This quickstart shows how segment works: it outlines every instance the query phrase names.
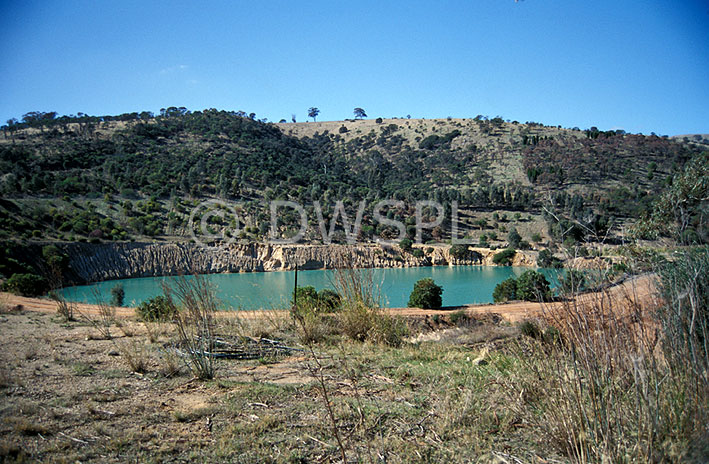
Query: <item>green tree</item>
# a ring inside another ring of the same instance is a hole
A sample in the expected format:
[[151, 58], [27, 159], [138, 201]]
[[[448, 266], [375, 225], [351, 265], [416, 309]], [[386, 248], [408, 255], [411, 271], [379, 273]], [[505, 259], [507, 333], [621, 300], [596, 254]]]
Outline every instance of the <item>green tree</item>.
[[510, 247], [515, 248], [520, 248], [520, 246], [522, 239], [521, 235], [518, 233], [515, 227], [511, 227], [510, 231], [508, 234], [508, 242]]
[[118, 284], [112, 287], [110, 292], [111, 294], [111, 304], [114, 306], [123, 306], [125, 295], [124, 287], [120, 284]]
[[294, 291], [293, 300], [293, 304], [297, 304], [298, 306], [305, 305], [313, 305], [317, 304], [318, 295], [316, 289], [312, 286], [306, 286], [302, 287], [298, 286]]
[[499, 303], [518, 299], [517, 298], [517, 281], [513, 278], [509, 278], [498, 284], [497, 284], [493, 292], [493, 298], [494, 302]]
[[319, 115], [320, 111], [317, 107], [310, 107], [308, 111], [308, 117], [314, 118], [313, 119], [313, 121], [316, 121], [317, 116]]
[[368, 117], [367, 116], [365, 110], [361, 108], [357, 107], [358, 108], [354, 108], [354, 114], [356, 119], [360, 119]]
[[6, 281], [2, 285], [2, 290], [5, 291], [22, 296], [33, 297], [39, 296], [45, 293], [49, 289], [47, 280], [43, 277], [35, 274], [27, 273], [21, 273], [19, 274], [14, 274]]
[[645, 238], [655, 238], [659, 235], [665, 235], [673, 237], [677, 242], [689, 245], [709, 242], [709, 230], [707, 226], [709, 214], [709, 151], [696, 156], [686, 164], [684, 170], [673, 177], [671, 186], [666, 190], [654, 204], [652, 209], [653, 213], [648, 219], [640, 222], [635, 231], [636, 235]]
[[412, 240], [408, 238], [403, 238], [399, 243], [399, 245], [402, 251], [409, 252], [411, 251], [413, 242], [412, 241]]
[[430, 278], [425, 278], [416, 282], [408, 302], [408, 306], [425, 309], [437, 309], [441, 307], [442, 303], [442, 298], [443, 288], [435, 284], [434, 280]]
[[586, 277], [581, 271], [570, 269], [566, 271], [560, 282], [561, 291], [567, 295], [574, 295], [586, 289], [587, 283]]
[[513, 248], [508, 248], [498, 253], [493, 256], [493, 263], [499, 265], [510, 265], [512, 262], [512, 258], [515, 256], [516, 252]]
[[464, 259], [470, 255], [469, 250], [467, 245], [460, 244], [456, 244], [451, 246], [449, 252], [452, 257], [458, 260]]
[[549, 283], [544, 275], [536, 271], [528, 270], [523, 273], [517, 280], [517, 298], [527, 301], [548, 301], [551, 297], [551, 292]]
[[560, 268], [564, 266], [561, 260], [553, 255], [550, 250], [544, 249], [539, 252], [537, 259], [537, 266], [544, 268]]

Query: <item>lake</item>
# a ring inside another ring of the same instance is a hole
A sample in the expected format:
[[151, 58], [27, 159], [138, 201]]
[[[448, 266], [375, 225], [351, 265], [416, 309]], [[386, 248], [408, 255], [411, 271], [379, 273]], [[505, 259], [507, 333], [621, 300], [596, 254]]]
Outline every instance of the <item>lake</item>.
[[[442, 297], [444, 307], [478, 303], [491, 303], [493, 290], [497, 284], [510, 277], [517, 277], [529, 268], [485, 266], [433, 266], [423, 267], [366, 270], [371, 271], [382, 296], [381, 304], [386, 307], [405, 307], [415, 282], [420, 279], [430, 277], [444, 289]], [[222, 274], [211, 274], [206, 276], [215, 287], [218, 297], [229, 308], [250, 310], [288, 308], [296, 274], [292, 271], [277, 272]], [[65, 288], [60, 291], [68, 300], [78, 302], [97, 303], [97, 291], [106, 302], [110, 301], [110, 289], [119, 284], [123, 286], [125, 293], [125, 306], [134, 306], [154, 296], [162, 294], [162, 283], [175, 277], [147, 277], [100, 282], [92, 285]], [[319, 290], [326, 288], [333, 289], [334, 270], [310, 270], [298, 272], [298, 286], [312, 286]], [[548, 269], [539, 269], [554, 286], [557, 281], [558, 270]]]

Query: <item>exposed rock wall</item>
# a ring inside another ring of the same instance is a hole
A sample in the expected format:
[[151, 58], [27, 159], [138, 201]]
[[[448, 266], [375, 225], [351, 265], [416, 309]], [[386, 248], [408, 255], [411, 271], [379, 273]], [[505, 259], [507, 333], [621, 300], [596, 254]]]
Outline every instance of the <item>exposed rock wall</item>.
[[[397, 248], [377, 245], [305, 245], [235, 244], [228, 246], [208, 248], [186, 243], [111, 243], [101, 244], [71, 243], [63, 246], [70, 259], [69, 266], [71, 270], [70, 280], [79, 283], [125, 278], [173, 275], [192, 273], [231, 273], [294, 270], [297, 263], [300, 269], [331, 269], [339, 266], [396, 268], [438, 265], [466, 265], [474, 264], [493, 265], [492, 258], [496, 252], [486, 249], [473, 248], [466, 259], [457, 260], [450, 255], [448, 246], [419, 246], [424, 252], [424, 257], [417, 257], [409, 252], [403, 252]], [[536, 253], [518, 251], [513, 261], [514, 266], [535, 266]]]

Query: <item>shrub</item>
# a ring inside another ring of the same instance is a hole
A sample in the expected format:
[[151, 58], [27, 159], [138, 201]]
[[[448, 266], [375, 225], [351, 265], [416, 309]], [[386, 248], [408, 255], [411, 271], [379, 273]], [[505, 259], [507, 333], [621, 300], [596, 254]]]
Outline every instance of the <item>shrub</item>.
[[114, 306], [123, 306], [125, 295], [124, 287], [120, 284], [116, 284], [111, 290], [111, 304]]
[[403, 238], [399, 243], [401, 250], [407, 252], [411, 251], [413, 242], [412, 241], [412, 240], [408, 238]]
[[57, 303], [57, 313], [66, 321], [74, 321], [74, 313], [76, 310], [76, 304], [68, 301], [62, 296], [58, 293], [52, 290], [49, 294], [50, 299], [51, 299]]
[[561, 290], [564, 294], [571, 295], [582, 291], [586, 289], [587, 281], [585, 275], [581, 271], [575, 270], [567, 270], [560, 282], [560, 286]]
[[493, 263], [499, 265], [510, 265], [512, 262], [512, 258], [515, 256], [516, 252], [514, 248], [508, 248], [494, 255], [493, 259]]
[[493, 292], [493, 300], [497, 303], [504, 302], [517, 299], [517, 281], [513, 278], [509, 278], [499, 284], [498, 283]]
[[379, 290], [375, 284], [372, 269], [337, 268], [335, 274], [334, 284], [341, 299], [341, 309], [337, 316], [338, 327], [345, 335], [354, 340], [364, 341], [368, 339], [378, 343], [382, 343], [392, 346], [399, 346], [408, 332], [408, 328], [400, 318], [394, 317], [380, 310], [379, 301]]
[[171, 320], [175, 316], [176, 308], [165, 296], [156, 296], [138, 305], [136, 312], [138, 318], [144, 321], [150, 322]]
[[215, 373], [214, 358], [211, 354], [214, 348], [214, 315], [220, 304], [215, 295], [214, 288], [204, 276], [196, 275], [189, 279], [182, 276], [172, 282], [172, 286], [164, 285], [163, 290], [169, 306], [173, 308], [180, 307], [179, 311], [175, 310], [174, 317], [180, 347], [186, 352], [186, 363], [196, 378], [204, 380], [213, 378]]
[[412, 251], [412, 255], [417, 258], [421, 258], [424, 257], [424, 253], [422, 249], [418, 248], [417, 248]]
[[469, 254], [469, 250], [467, 245], [459, 244], [451, 246], [449, 252], [452, 257], [459, 260], [466, 258]]
[[533, 321], [529, 320], [524, 320], [526, 321], [521, 322], [519, 326], [520, 333], [525, 336], [535, 339], [539, 339], [542, 335], [542, 333], [537, 324]]
[[551, 296], [551, 292], [548, 280], [540, 272], [529, 270], [523, 273], [517, 280], [517, 298], [527, 301], [548, 301]]
[[437, 309], [441, 307], [442, 303], [442, 297], [443, 289], [439, 286], [430, 278], [425, 278], [416, 282], [416, 283], [408, 301], [408, 307], [415, 307], [425, 309]]
[[335, 292], [329, 289], [324, 289], [319, 292], [312, 286], [307, 286], [303, 287], [298, 287], [295, 292], [293, 304], [297, 302], [297, 311], [314, 311], [320, 313], [327, 313], [336, 311], [339, 307], [341, 302], [340, 296]]
[[318, 294], [318, 301], [321, 306], [323, 311], [328, 312], [334, 312], [338, 310], [341, 304], [341, 298], [336, 292], [329, 289], [322, 289]]
[[314, 305], [317, 301], [317, 290], [312, 286], [306, 286], [302, 287], [298, 286], [294, 291], [293, 299], [292, 304], [297, 306], [310, 304]]
[[465, 311], [466, 310], [459, 310], [452, 313], [449, 318], [451, 324], [457, 325], [465, 323], [469, 320], [469, 317]]
[[556, 327], [552, 326], [548, 326], [542, 335], [542, 339], [545, 343], [550, 344], [556, 344], [561, 342], [561, 333]]
[[560, 268], [564, 266], [561, 260], [553, 255], [548, 249], [544, 249], [539, 252], [537, 259], [537, 266], [545, 268]]
[[[660, 292], [664, 301], [658, 312], [659, 319], [669, 344], [668, 348], [676, 359], [686, 358], [695, 372], [706, 374], [709, 365], [709, 246], [682, 253], [674, 260], [661, 266], [660, 271]], [[705, 387], [709, 388], [709, 381], [705, 380]]]
[[45, 262], [46, 262], [50, 269], [60, 271], [64, 270], [68, 264], [68, 256], [61, 251], [56, 245], [48, 245], [43, 247], [42, 251], [42, 255]]
[[27, 273], [22, 273], [18, 274], [13, 274], [2, 286], [2, 290], [21, 296], [34, 297], [44, 294], [49, 288], [47, 280], [43, 277], [35, 274]]
[[517, 232], [516, 228], [512, 227], [509, 232], [508, 235], [508, 242], [511, 248], [520, 248], [520, 244], [522, 240], [522, 239], [521, 235]]

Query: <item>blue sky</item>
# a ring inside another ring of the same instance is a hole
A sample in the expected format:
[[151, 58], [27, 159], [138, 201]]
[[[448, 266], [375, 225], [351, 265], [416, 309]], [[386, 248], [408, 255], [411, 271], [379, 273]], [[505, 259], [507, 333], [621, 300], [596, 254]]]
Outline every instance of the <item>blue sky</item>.
[[255, 112], [258, 118], [306, 120], [307, 107], [318, 106], [323, 121], [350, 118], [354, 107], [363, 107], [370, 117], [473, 117], [479, 114], [572, 127], [622, 128], [630, 132], [668, 134], [709, 133], [709, 1], [546, 0], [384, 1], [142, 1], [0, 0], [0, 77], [0, 122], [33, 110], [102, 115], [183, 106], [193, 110], [209, 108]]

